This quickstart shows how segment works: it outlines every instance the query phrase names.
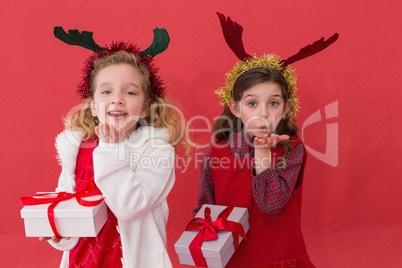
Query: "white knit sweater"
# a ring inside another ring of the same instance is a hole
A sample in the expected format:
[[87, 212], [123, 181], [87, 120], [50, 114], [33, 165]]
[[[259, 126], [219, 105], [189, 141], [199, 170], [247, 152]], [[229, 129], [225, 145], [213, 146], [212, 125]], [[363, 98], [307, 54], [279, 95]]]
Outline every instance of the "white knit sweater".
[[[175, 178], [174, 168], [175, 160], [174, 148], [168, 142], [168, 135], [165, 130], [151, 127], [143, 127], [133, 132], [123, 143], [113, 144], [100, 142], [98, 147], [94, 151], [93, 155], [95, 183], [101, 191], [108, 206], [118, 219], [118, 228], [121, 236], [123, 257], [122, 262], [124, 267], [131, 268], [155, 268], [172, 267], [166, 248], [166, 225], [168, 217], [168, 208], [166, 199], [173, 186]], [[56, 147], [58, 151], [58, 157], [62, 170], [56, 191], [62, 191], [73, 192], [75, 184], [75, 167], [79, 146], [82, 140], [80, 133], [66, 130], [56, 138]], [[68, 253], [78, 242], [79, 238], [72, 238], [68, 240], [63, 239], [60, 243], [48, 242], [54, 247], [64, 252], [60, 267], [68, 267]]]

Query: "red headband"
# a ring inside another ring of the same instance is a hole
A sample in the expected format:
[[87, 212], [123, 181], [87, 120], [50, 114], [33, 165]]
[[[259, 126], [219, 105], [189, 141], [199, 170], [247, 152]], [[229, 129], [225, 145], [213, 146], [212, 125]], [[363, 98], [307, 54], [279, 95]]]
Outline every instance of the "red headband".
[[148, 55], [144, 55], [140, 53], [139, 49], [134, 45], [130, 43], [120, 42], [114, 42], [105, 48], [92, 53], [84, 62], [82, 69], [82, 82], [78, 84], [77, 93], [84, 99], [90, 96], [91, 85], [90, 84], [91, 74], [94, 68], [93, 63], [94, 65], [95, 60], [99, 59], [118, 51], [124, 51], [135, 54], [138, 58], [141, 63], [144, 64], [149, 73], [150, 80], [150, 84], [149, 95], [154, 96], [161, 97], [166, 94], [166, 88], [163, 82], [158, 73], [158, 67], [156, 67], [153, 61], [153, 58]]
[[161, 97], [166, 94], [166, 88], [158, 72], [159, 68], [155, 66], [153, 59], [154, 56], [164, 51], [168, 46], [170, 39], [166, 30], [162, 28], [160, 29], [156, 28], [153, 30], [154, 34], [154, 40], [150, 47], [141, 52], [137, 46], [132, 44], [129, 42], [112, 42], [112, 44], [103, 48], [97, 45], [92, 38], [93, 34], [92, 32], [82, 31], [81, 33], [77, 30], [69, 30], [67, 34], [62, 27], [54, 27], [54, 34], [57, 38], [66, 43], [72, 45], [78, 45], [93, 51], [91, 55], [85, 60], [82, 69], [82, 80], [78, 85], [77, 91], [80, 97], [84, 99], [90, 97], [91, 86], [90, 84], [91, 74], [94, 68], [93, 64], [98, 59], [106, 56], [118, 51], [124, 51], [135, 54], [143, 65], [144, 64], [149, 73], [150, 83], [149, 95], [152, 96]]

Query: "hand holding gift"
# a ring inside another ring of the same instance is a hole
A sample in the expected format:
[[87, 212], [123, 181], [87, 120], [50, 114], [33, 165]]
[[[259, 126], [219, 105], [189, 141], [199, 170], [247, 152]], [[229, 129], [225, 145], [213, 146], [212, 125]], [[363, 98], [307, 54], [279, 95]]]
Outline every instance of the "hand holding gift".
[[51, 239], [57, 243], [63, 238], [69, 239], [69, 237], [87, 237], [96, 236], [108, 218], [106, 205], [100, 191], [95, 189], [93, 181], [87, 181], [86, 183], [82, 183], [80, 188], [74, 193], [68, 193], [64, 192], [56, 193], [39, 193], [31, 197], [21, 197], [21, 203], [26, 206], [21, 210], [21, 215], [25, 223], [26, 237], [40, 237], [40, 240], [47, 240]]
[[59, 243], [62, 239], [70, 240], [70, 237], [60, 238], [56, 236], [52, 236], [54, 237], [39, 237], [39, 241], [42, 241], [51, 240], [55, 243]]

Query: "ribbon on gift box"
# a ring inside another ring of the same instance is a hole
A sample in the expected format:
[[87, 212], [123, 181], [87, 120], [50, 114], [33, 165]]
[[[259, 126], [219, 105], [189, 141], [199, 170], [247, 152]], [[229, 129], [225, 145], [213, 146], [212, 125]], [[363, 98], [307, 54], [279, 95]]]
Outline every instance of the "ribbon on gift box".
[[[54, 217], [54, 208], [62, 201], [75, 197], [77, 201], [80, 205], [88, 207], [95, 206], [101, 203], [105, 199], [103, 198], [92, 201], [88, 201], [81, 198], [85, 197], [98, 195], [102, 195], [100, 190], [96, 189], [95, 184], [93, 180], [88, 180], [81, 183], [80, 187], [73, 193], [62, 192], [54, 193], [39, 193], [31, 197], [22, 197], [20, 198], [22, 205], [35, 205], [46, 204], [51, 203], [48, 209], [48, 216], [49, 222], [55, 236], [61, 238], [61, 236], [58, 232], [56, 228]], [[48, 197], [57, 193], [57, 197]]]
[[211, 221], [211, 209], [208, 207], [205, 208], [204, 213], [204, 218], [194, 218], [186, 227], [185, 231], [194, 230], [200, 230], [189, 246], [190, 252], [196, 266], [203, 267], [207, 267], [207, 265], [201, 249], [203, 242], [211, 240], [218, 239], [217, 230], [224, 230], [229, 231], [233, 234], [235, 250], [237, 249], [239, 242], [239, 235], [245, 239], [247, 239], [243, 226], [239, 223], [227, 220], [234, 207], [232, 206], [228, 206], [220, 213], [215, 221]]

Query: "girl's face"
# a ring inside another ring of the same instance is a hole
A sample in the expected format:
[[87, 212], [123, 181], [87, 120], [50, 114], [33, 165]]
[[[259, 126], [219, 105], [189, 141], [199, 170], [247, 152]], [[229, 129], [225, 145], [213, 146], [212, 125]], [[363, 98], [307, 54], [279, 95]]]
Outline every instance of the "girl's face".
[[241, 118], [242, 123], [244, 124], [247, 135], [250, 139], [253, 135], [260, 138], [265, 134], [269, 135], [275, 130], [279, 123], [282, 116], [286, 115], [290, 108], [290, 100], [285, 104], [282, 94], [282, 90], [278, 84], [270, 82], [257, 84], [243, 92], [241, 100], [238, 102], [233, 102], [229, 104], [229, 108], [236, 117]]
[[145, 96], [142, 86], [143, 77], [139, 70], [133, 66], [125, 63], [120, 63], [118, 64], [110, 65], [100, 70], [95, 78], [95, 90], [93, 98], [91, 101], [91, 110], [93, 116], [97, 116], [100, 122], [104, 124], [114, 125], [118, 129], [124, 125], [130, 132], [134, 130], [139, 118], [142, 118], [146, 116], [144, 109]]

